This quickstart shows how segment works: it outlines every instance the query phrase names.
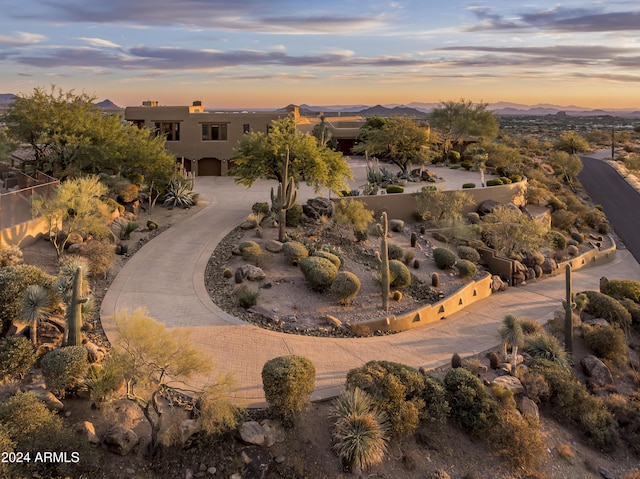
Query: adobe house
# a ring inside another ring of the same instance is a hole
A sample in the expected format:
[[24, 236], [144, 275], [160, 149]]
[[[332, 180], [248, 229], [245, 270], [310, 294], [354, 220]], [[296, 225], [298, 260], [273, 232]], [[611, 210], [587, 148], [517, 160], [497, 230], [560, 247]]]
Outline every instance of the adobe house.
[[[267, 133], [270, 123], [274, 120], [292, 115], [300, 132], [310, 133], [314, 126], [321, 121], [320, 117], [301, 117], [297, 106], [292, 105], [281, 111], [215, 111], [207, 110], [201, 101], [194, 101], [191, 106], [162, 106], [156, 101], [144, 101], [141, 106], [125, 107], [125, 120], [143, 127], [145, 126], [167, 137], [166, 148], [182, 162], [187, 170], [199, 176], [226, 176], [233, 165], [231, 159], [243, 135], [251, 131], [261, 131]], [[332, 138], [337, 142], [338, 149], [348, 155], [355, 141], [359, 128], [365, 123], [361, 116], [338, 117], [329, 117], [325, 120]]]

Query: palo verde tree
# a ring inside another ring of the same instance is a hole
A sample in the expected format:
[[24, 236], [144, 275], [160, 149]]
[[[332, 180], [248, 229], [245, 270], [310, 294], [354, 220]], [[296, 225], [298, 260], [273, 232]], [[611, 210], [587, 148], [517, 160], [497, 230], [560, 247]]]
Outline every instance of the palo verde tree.
[[67, 244], [70, 233], [90, 233], [95, 237], [107, 237], [110, 233], [101, 207], [103, 203], [101, 199], [107, 192], [107, 187], [101, 183], [97, 176], [88, 176], [65, 181], [57, 187], [54, 193], [48, 196], [34, 195], [32, 201], [33, 215], [45, 218], [48, 222], [49, 232], [59, 258]]
[[441, 106], [433, 109], [430, 119], [432, 127], [440, 132], [443, 148], [443, 154], [445, 158], [454, 145], [462, 146], [464, 140], [470, 137], [489, 141], [497, 136], [499, 129], [499, 123], [494, 114], [487, 110], [487, 103], [474, 103], [464, 99], [458, 101], [449, 101], [441, 102]]
[[325, 188], [335, 192], [348, 188], [347, 180], [352, 178], [351, 170], [342, 154], [319, 144], [315, 137], [296, 131], [295, 120], [291, 117], [272, 121], [268, 136], [262, 132], [250, 132], [244, 135], [232, 159], [235, 165], [231, 172], [237, 183], [250, 187], [259, 179], [275, 179], [280, 183], [287, 181], [282, 177], [283, 167], [289, 151], [289, 163], [288, 174], [296, 184], [303, 180], [318, 191]]
[[388, 160], [400, 167], [403, 174], [407, 175], [407, 171], [411, 164], [425, 164], [429, 163], [431, 156], [429, 147], [430, 133], [428, 125], [421, 124], [417, 121], [407, 116], [395, 116], [390, 118], [366, 124], [361, 132], [362, 141], [353, 148], [353, 152], [357, 154], [365, 154]]
[[165, 140], [163, 136], [154, 137], [150, 131], [122, 121], [119, 115], [105, 114], [94, 103], [95, 97], [83, 92], [79, 94], [72, 90], [65, 91], [53, 85], [48, 90], [38, 87], [29, 95], [18, 94], [3, 117], [9, 139], [18, 143], [30, 145], [33, 150], [36, 169], [60, 178], [108, 171], [126, 176], [133, 173], [147, 175], [152, 169], [156, 174], [158, 169], [165, 171], [165, 176], [170, 176], [175, 158], [164, 149]]
[[168, 331], [165, 326], [149, 316], [145, 308], [139, 308], [130, 313], [122, 312], [115, 313], [118, 338], [112, 350], [114, 360], [124, 373], [126, 385], [126, 396], [141, 409], [151, 428], [151, 440], [149, 444], [149, 451], [153, 456], [158, 451], [163, 433], [168, 437], [172, 437], [171, 431], [167, 431], [166, 416], [171, 416], [175, 410], [162, 405], [160, 399], [171, 390], [186, 394], [195, 399], [194, 404], [195, 411], [203, 431], [210, 433], [224, 432], [236, 426], [240, 411], [228, 401], [231, 392], [232, 378], [228, 375], [219, 377], [216, 383], [202, 388], [190, 387], [189, 382], [194, 375], [209, 372], [213, 366], [189, 341], [189, 334], [188, 330]]
[[575, 154], [571, 154], [565, 151], [559, 150], [552, 152], [548, 162], [554, 169], [555, 173], [575, 192], [573, 184], [583, 167], [582, 160]]
[[498, 206], [491, 215], [486, 215], [482, 224], [483, 234], [494, 249], [501, 254], [509, 257], [513, 252], [528, 251], [534, 251], [548, 244], [546, 236], [548, 229], [544, 222], [529, 216], [516, 209], [505, 206]]
[[571, 155], [575, 155], [587, 151], [589, 148], [589, 144], [587, 140], [578, 133], [574, 131], [567, 131], [569, 132], [562, 133], [554, 146], [555, 150], [563, 151]]

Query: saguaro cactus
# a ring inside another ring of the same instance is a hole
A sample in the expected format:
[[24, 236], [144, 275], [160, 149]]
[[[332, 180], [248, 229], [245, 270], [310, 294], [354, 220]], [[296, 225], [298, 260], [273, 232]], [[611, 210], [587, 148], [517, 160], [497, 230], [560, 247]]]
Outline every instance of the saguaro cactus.
[[375, 253], [380, 263], [380, 277], [382, 301], [382, 306], [385, 311], [388, 311], [388, 307], [390, 290], [390, 273], [389, 268], [388, 245], [387, 239], [388, 231], [388, 224], [387, 213], [383, 211], [381, 218], [381, 231], [382, 235], [380, 251]]
[[87, 298], [82, 298], [83, 281], [82, 274], [82, 267], [78, 267], [74, 274], [71, 300], [67, 306], [67, 328], [68, 332], [67, 343], [68, 346], [82, 346], [82, 336], [81, 332], [82, 324], [82, 304], [86, 302]]
[[565, 283], [566, 287], [566, 299], [562, 300], [562, 304], [565, 311], [565, 323], [564, 327], [565, 339], [565, 349], [569, 355], [573, 355], [573, 310], [576, 309], [576, 304], [573, 300], [573, 295], [571, 289], [571, 267], [568, 263], [565, 267], [565, 273], [566, 279]]
[[280, 182], [277, 189], [277, 193], [273, 193], [275, 189], [271, 188], [271, 199], [273, 207], [279, 211], [279, 241], [283, 243], [286, 239], [286, 212], [295, 205], [297, 198], [298, 191], [295, 185], [293, 177], [289, 178], [288, 172], [289, 160], [289, 150], [287, 147], [286, 156]]

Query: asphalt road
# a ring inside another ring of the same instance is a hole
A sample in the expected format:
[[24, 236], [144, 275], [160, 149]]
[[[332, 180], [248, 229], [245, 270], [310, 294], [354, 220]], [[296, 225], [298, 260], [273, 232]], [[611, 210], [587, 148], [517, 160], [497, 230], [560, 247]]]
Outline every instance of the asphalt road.
[[604, 161], [589, 157], [581, 157], [584, 167], [578, 177], [587, 192], [595, 203], [602, 205], [605, 213], [616, 233], [622, 240], [637, 261], [640, 262], [640, 194], [620, 176], [621, 175]]

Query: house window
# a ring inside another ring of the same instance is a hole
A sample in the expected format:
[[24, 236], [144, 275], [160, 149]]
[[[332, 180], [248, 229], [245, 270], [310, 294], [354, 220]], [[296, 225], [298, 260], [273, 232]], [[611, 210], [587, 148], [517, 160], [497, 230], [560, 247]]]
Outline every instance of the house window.
[[164, 135], [167, 141], [180, 141], [180, 122], [155, 122], [155, 126], [158, 133], [158, 135]]
[[208, 123], [206, 124], [202, 124], [202, 141], [227, 141], [227, 123]]
[[130, 123], [141, 129], [145, 127], [145, 120], [130, 120]]
[[248, 124], [243, 124], [243, 134], [249, 133], [250, 131], [250, 125]]

